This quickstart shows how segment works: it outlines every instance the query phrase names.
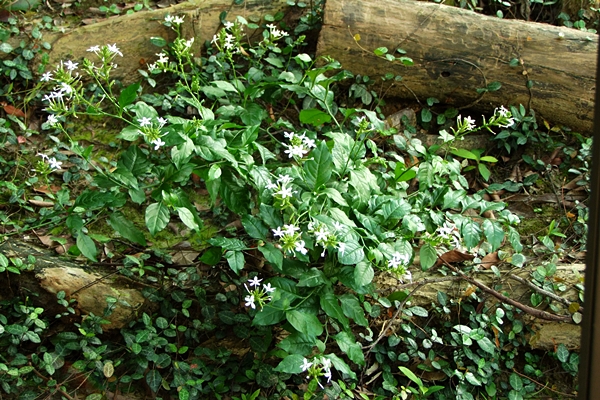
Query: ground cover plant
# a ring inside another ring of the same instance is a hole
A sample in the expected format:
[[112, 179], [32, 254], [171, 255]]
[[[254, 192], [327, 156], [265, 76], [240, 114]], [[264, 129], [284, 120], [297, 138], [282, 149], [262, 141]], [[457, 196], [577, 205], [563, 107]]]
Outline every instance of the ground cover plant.
[[[501, 201], [493, 201], [492, 194], [535, 189], [542, 175], [552, 179], [558, 168], [528, 155], [522, 157], [537, 172], [518, 182], [500, 180], [495, 170], [501, 158], [460, 147], [461, 138], [479, 131], [490, 132], [505, 155], [516, 152], [526, 143], [548, 143], [554, 139], [537, 131], [535, 115], [523, 107], [499, 105], [493, 114], [482, 118], [448, 112], [437, 128], [441, 142], [426, 148], [408, 122], [403, 131], [385, 125], [381, 111], [385, 101], [368, 87], [348, 84], [362, 80], [331, 59], [312, 55], [302, 35], [314, 22], [311, 12], [295, 28], [270, 15], [260, 24], [224, 14], [221, 28], [200, 57], [198, 39], [181, 36], [182, 16], [167, 14], [162, 23], [176, 31], [175, 42], [153, 37], [158, 59], [140, 71], [141, 81], [125, 86], [113, 77], [122, 54], [117, 42], [90, 47], [87, 58], [43, 66], [33, 93], [45, 109], [39, 131], [24, 125], [14, 113], [2, 121], [4, 142], [10, 144], [2, 153], [3, 237], [38, 232], [62, 245], [69, 257], [117, 266], [117, 272], [144, 284], [143, 293], [150, 305], [116, 333], [102, 330], [121, 298], [108, 296], [104, 315], [76, 316], [76, 304], [62, 291], [55, 296], [62, 312], [51, 316], [33, 293], [0, 300], [0, 383], [7, 396], [22, 398], [46, 397], [95, 399], [144, 391], [150, 398], [436, 398], [441, 399], [534, 398], [541, 393], [569, 397], [544, 379], [550, 367], [569, 377], [577, 375], [578, 355], [560, 343], [548, 354], [530, 350], [524, 314], [562, 321], [580, 322], [579, 303], [559, 296], [570, 287], [555, 276], [557, 263], [568, 250], [585, 242], [586, 207], [578, 203], [535, 234], [533, 240], [519, 233], [522, 220]], [[565, 144], [563, 173], [578, 177], [574, 184], [585, 190], [590, 139]], [[513, 269], [523, 269], [530, 262], [536, 263], [529, 278], [531, 297], [525, 301], [507, 298], [501, 285]], [[34, 268], [37, 259], [0, 254], [0, 272], [14, 279]], [[417, 304], [419, 289], [436, 282], [469, 282], [460, 294], [440, 290], [430, 304]], [[79, 138], [81, 121], [116, 133], [101, 145]], [[171, 230], [198, 253], [186, 263], [174, 256]], [[409, 58], [378, 49], [374, 52], [394, 62], [411, 63]], [[394, 288], [384, 293], [376, 280], [382, 276], [394, 277]], [[478, 278], [483, 269], [491, 270], [496, 280], [486, 285]], [[248, 44], [244, 32], [259, 29], [261, 40]], [[37, 149], [23, 141], [33, 136]]]

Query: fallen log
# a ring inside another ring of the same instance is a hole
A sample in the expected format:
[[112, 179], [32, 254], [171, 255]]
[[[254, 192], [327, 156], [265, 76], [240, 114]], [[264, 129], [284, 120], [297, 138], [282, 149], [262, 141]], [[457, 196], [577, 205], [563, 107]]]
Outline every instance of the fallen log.
[[[318, 54], [332, 56], [353, 73], [378, 78], [390, 72], [403, 77], [401, 82], [391, 83], [386, 95], [423, 101], [433, 96], [445, 104], [482, 111], [489, 111], [500, 105], [525, 105], [535, 110], [537, 114], [553, 124], [564, 125], [582, 133], [592, 132], [598, 39], [596, 35], [572, 29], [531, 22], [500, 19], [449, 6], [409, 0], [328, 0], [325, 8], [324, 23], [318, 42]], [[414, 62], [414, 66], [406, 67], [397, 61], [392, 63], [373, 54], [373, 50], [385, 46], [391, 54], [401, 47]], [[476, 89], [485, 88], [492, 82], [500, 82], [500, 90], [478, 93]]]

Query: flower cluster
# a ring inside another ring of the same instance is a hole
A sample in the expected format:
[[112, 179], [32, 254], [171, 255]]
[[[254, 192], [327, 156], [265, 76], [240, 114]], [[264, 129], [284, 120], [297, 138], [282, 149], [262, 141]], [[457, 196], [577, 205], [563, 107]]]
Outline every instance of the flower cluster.
[[390, 260], [388, 260], [388, 268], [400, 276], [399, 279], [401, 282], [408, 281], [412, 283], [412, 274], [407, 268], [410, 262], [410, 255], [405, 253], [395, 252]]
[[224, 28], [220, 30], [217, 34], [213, 36], [211, 43], [214, 44], [217, 49], [224, 52], [229, 56], [241, 52], [241, 45], [240, 40], [243, 34], [243, 26], [240, 24], [227, 21], [224, 24]]
[[56, 158], [47, 156], [46, 154], [38, 153], [37, 156], [41, 157], [41, 162], [43, 165], [41, 169], [45, 169], [46, 166], [50, 168], [51, 171], [57, 170], [61, 168], [62, 164], [62, 162], [56, 160]]
[[328, 247], [337, 248], [339, 253], [343, 255], [345, 248], [345, 243], [338, 241], [338, 234], [344, 230], [344, 226], [338, 222], [334, 222], [334, 232], [331, 231], [328, 226], [320, 222], [310, 222], [308, 225], [308, 232], [314, 235], [316, 244], [322, 246], [323, 250], [320, 257], [324, 257]]
[[495, 125], [505, 128], [510, 127], [515, 124], [515, 120], [512, 116], [512, 113], [503, 106], [494, 110], [494, 116], [490, 119], [489, 123]]
[[284, 146], [288, 148], [283, 152], [287, 154], [289, 158], [303, 158], [310, 150], [312, 148], [316, 147], [314, 140], [309, 138], [304, 134], [299, 135], [293, 132], [284, 132], [284, 137], [289, 140], [289, 144], [284, 143]]
[[164, 19], [164, 25], [170, 27], [174, 25], [177, 26], [183, 24], [184, 20], [184, 16], [172, 16], [171, 14], [167, 14]]
[[273, 24], [267, 24], [266, 26], [269, 30], [264, 32], [266, 32], [270, 35], [270, 39], [272, 40], [276, 40], [285, 37], [289, 36], [289, 35], [286, 31], [280, 30]]
[[473, 130], [476, 128], [475, 120], [469, 116], [463, 119], [461, 115], [460, 114], [457, 118], [457, 131], [461, 133]]
[[460, 233], [455, 225], [446, 221], [443, 226], [438, 227], [436, 232], [437, 232], [438, 237], [442, 239], [446, 244], [455, 248], [460, 249], [462, 246], [461, 241], [461, 237]]
[[279, 239], [280, 245], [284, 252], [288, 252], [294, 255], [298, 252], [305, 256], [308, 252], [308, 249], [306, 248], [306, 244], [301, 235], [300, 228], [292, 224], [291, 224], [282, 226], [272, 230], [275, 237]]
[[308, 372], [307, 379], [316, 379], [320, 387], [324, 389], [323, 385], [319, 382], [319, 378], [322, 377], [326, 378], [328, 384], [330, 382], [332, 377], [331, 368], [332, 364], [330, 359], [323, 357], [315, 357], [310, 361], [304, 357], [302, 366], [300, 366], [303, 372]]
[[273, 196], [281, 209], [284, 209], [291, 206], [291, 200], [296, 192], [297, 191], [293, 191], [290, 185], [294, 180], [288, 175], [279, 175], [275, 182], [276, 183], [270, 182], [266, 185], [266, 189], [273, 190]]
[[156, 117], [156, 124], [151, 118], [147, 117], [142, 117], [137, 120], [140, 127], [139, 131], [146, 139], [150, 143], [154, 146], [154, 150], [157, 150], [161, 147], [165, 145], [165, 142], [161, 138], [162, 135], [161, 130], [167, 122], [167, 120], [161, 117]]
[[245, 288], [248, 293], [244, 299], [246, 307], [251, 307], [252, 309], [256, 309], [258, 304], [258, 308], [262, 309], [267, 302], [273, 300], [271, 295], [276, 289], [269, 283], [260, 285], [262, 280], [257, 277], [253, 278], [248, 280], [248, 284], [244, 284]]

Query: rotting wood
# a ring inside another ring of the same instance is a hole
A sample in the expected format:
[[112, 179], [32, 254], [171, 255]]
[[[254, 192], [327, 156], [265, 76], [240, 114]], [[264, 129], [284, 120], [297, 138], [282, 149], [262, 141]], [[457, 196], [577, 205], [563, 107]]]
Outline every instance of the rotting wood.
[[[435, 97], [444, 103], [459, 107], [469, 106], [479, 111], [489, 111], [500, 105], [529, 105], [542, 117], [551, 123], [564, 125], [585, 134], [592, 131], [598, 37], [595, 35], [563, 27], [484, 16], [467, 10], [432, 3], [407, 0], [328, 0], [325, 8], [324, 21], [319, 40], [318, 53], [332, 57], [353, 73], [377, 78], [389, 72], [403, 77], [402, 81], [385, 88], [386, 95], [412, 99], [416, 96], [423, 104], [427, 97]], [[400, 47], [415, 61], [415, 66], [405, 67], [398, 62], [392, 63], [376, 56], [371, 52], [378, 47], [387, 47], [391, 53]], [[479, 95], [475, 90], [496, 81], [503, 85], [500, 90]], [[519, 64], [514, 68], [508, 64], [515, 58]], [[360, 41], [355, 42], [352, 35], [360, 35]], [[526, 87], [529, 80], [533, 87]]]

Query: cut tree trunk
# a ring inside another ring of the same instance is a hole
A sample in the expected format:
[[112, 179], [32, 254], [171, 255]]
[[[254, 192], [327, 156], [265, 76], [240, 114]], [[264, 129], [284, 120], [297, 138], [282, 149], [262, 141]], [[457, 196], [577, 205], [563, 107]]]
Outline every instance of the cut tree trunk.
[[[375, 78], [390, 72], [403, 77], [402, 82], [389, 81], [391, 87], [382, 87], [386, 97], [416, 98], [424, 104], [426, 98], [434, 97], [446, 104], [482, 111], [490, 111], [501, 105], [526, 105], [552, 124], [564, 125], [582, 133], [592, 132], [598, 39], [596, 35], [572, 29], [536, 23], [496, 18], [449, 6], [409, 0], [327, 0], [322, 31], [319, 39], [318, 54], [330, 56], [341, 62], [343, 67], [354, 73]], [[384, 46], [397, 56], [396, 49], [401, 48], [414, 60], [415, 66], [405, 67], [398, 61], [390, 62], [373, 54], [373, 50]], [[503, 85], [496, 91], [479, 94], [475, 89], [484, 88], [492, 82], [499, 82]], [[356, 34], [360, 36], [358, 41], [353, 40]]]

